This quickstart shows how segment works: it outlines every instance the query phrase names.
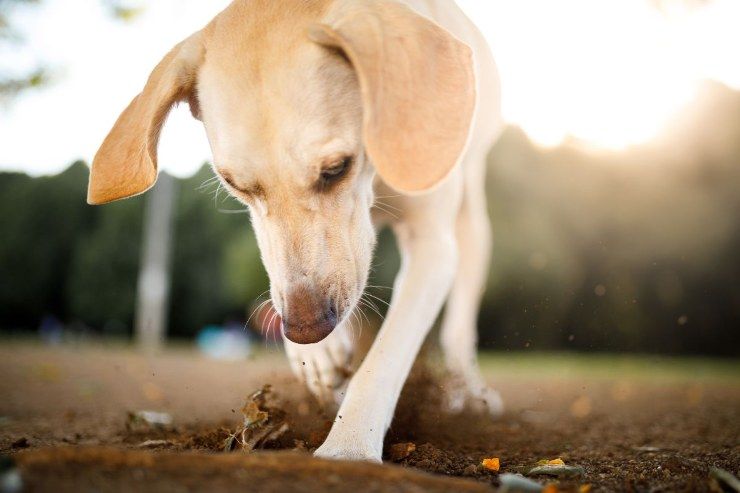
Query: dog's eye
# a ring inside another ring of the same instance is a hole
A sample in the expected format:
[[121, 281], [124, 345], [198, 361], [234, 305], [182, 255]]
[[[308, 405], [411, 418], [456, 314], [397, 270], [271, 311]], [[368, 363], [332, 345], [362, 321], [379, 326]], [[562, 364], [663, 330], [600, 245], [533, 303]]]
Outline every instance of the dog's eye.
[[337, 181], [346, 174], [350, 167], [353, 160], [351, 156], [346, 156], [332, 166], [323, 169], [320, 175], [319, 187], [323, 188]]

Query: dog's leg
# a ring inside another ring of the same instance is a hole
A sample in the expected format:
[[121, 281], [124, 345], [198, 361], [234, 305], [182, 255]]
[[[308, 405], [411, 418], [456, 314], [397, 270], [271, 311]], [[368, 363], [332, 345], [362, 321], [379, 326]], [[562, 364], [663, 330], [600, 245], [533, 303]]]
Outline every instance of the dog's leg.
[[[456, 227], [456, 235], [460, 255], [458, 269], [446, 306], [440, 334], [446, 366], [452, 377], [448, 392], [448, 403], [452, 411], [460, 411], [467, 405], [482, 410], [487, 410], [496, 417], [503, 412], [503, 402], [496, 391], [487, 387], [480, 373], [477, 360], [477, 315], [488, 275], [492, 245], [492, 236], [485, 195], [485, 178], [479, 174], [467, 177], [464, 196]], [[469, 163], [478, 167], [475, 171], [485, 171], [479, 163]], [[485, 163], [485, 154], [479, 158]]]
[[345, 321], [334, 329], [330, 335], [319, 343], [306, 345], [296, 344], [283, 337], [285, 349], [292, 371], [298, 379], [302, 381], [323, 406], [336, 408], [341, 402], [346, 389], [346, 384], [351, 374], [351, 364], [354, 347], [352, 328], [349, 322]]
[[321, 457], [381, 462], [384, 435], [391, 422], [400, 392], [418, 352], [443, 303], [453, 279], [457, 263], [457, 251], [454, 234], [454, 217], [446, 218], [447, 210], [412, 227], [404, 225], [397, 228], [396, 232], [402, 257], [402, 265], [395, 283], [392, 301], [384, 323], [364, 361], [349, 384], [346, 395], [326, 441], [314, 454]]

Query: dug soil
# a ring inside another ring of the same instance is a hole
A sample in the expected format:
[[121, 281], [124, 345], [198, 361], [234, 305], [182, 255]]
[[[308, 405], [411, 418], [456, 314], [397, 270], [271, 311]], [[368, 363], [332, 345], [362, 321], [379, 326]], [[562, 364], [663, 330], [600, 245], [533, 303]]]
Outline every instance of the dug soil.
[[[502, 394], [508, 410], [500, 420], [472, 411], [452, 415], [444, 411], [444, 384], [419, 368], [406, 386], [387, 439], [383, 465], [326, 461], [313, 458], [309, 453], [322, 442], [332, 422], [331, 412], [323, 409], [292, 380], [277, 348], [248, 362], [231, 363], [208, 360], [187, 349], [171, 350], [149, 359], [125, 348], [48, 348], [12, 342], [0, 347], [0, 450], [4, 456], [1, 473], [3, 485], [17, 485], [28, 491], [255, 491], [265, 492], [328, 491], [494, 491], [500, 484], [500, 473], [527, 473], [539, 460], [561, 458], [566, 464], [583, 467], [583, 475], [569, 478], [530, 477], [556, 491], [710, 491], [718, 485], [710, 477], [711, 468], [720, 468], [737, 475], [740, 464], [740, 385], [736, 378], [677, 378], [658, 375], [603, 376], [584, 374], [536, 374], [508, 369], [486, 375]], [[242, 409], [250, 393], [266, 384], [272, 385], [259, 426], [273, 426], [258, 445], [259, 450], [246, 452]], [[173, 420], [158, 424], [139, 418], [143, 409], [164, 413]], [[484, 458], [499, 458], [498, 472], [481, 465]]]

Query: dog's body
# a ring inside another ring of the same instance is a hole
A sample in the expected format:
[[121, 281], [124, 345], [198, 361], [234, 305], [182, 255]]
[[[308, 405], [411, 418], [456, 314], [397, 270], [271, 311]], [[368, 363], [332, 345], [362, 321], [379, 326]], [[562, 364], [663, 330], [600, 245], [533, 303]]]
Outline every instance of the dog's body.
[[[330, 434], [316, 454], [323, 457], [380, 461], [384, 435], [390, 424], [400, 391], [419, 349], [446, 300], [447, 304], [440, 337], [448, 368], [461, 384], [453, 394], [452, 406], [484, 402], [493, 414], [502, 411], [499, 396], [485, 387], [476, 363], [476, 317], [488, 270], [491, 241], [484, 190], [486, 154], [502, 129], [496, 67], [481, 35], [452, 0], [314, 0], [237, 0], [202, 31], [177, 46], [156, 68], [144, 90], [119, 119], [93, 162], [89, 201], [97, 204], [143, 192], [155, 182], [157, 134], [172, 103], [187, 99], [195, 116], [203, 121], [214, 155], [214, 167], [228, 189], [249, 207], [266, 268], [270, 276], [273, 302], [283, 321], [286, 348], [293, 370], [319, 398], [333, 397], [342, 403]], [[352, 355], [351, 318], [365, 286], [377, 228], [386, 224], [393, 227], [403, 259], [385, 321], [364, 361], [346, 386], [343, 368]], [[382, 198], [382, 207], [372, 207], [376, 198]]]

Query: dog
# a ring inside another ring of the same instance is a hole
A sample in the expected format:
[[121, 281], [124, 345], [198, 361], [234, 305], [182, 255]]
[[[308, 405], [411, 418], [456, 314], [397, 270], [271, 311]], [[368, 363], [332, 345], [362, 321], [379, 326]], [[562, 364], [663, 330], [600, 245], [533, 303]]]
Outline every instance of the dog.
[[[445, 303], [440, 339], [446, 366], [459, 383], [452, 391], [452, 407], [482, 402], [493, 415], [502, 411], [500, 395], [486, 386], [478, 369], [476, 319], [488, 271], [492, 240], [484, 190], [486, 155], [502, 130], [499, 83], [496, 66], [482, 35], [452, 0], [236, 0], [203, 28], [174, 47], [155, 68], [143, 89], [119, 117], [92, 162], [88, 193], [89, 204], [101, 204], [143, 193], [157, 181], [157, 138], [172, 105], [188, 101], [193, 116], [203, 122], [213, 155], [213, 169], [229, 192], [247, 206], [268, 276], [272, 303], [281, 318], [285, 347], [292, 369], [319, 398], [329, 393], [341, 403], [329, 435], [314, 455], [327, 458], [381, 462], [384, 436], [391, 422], [398, 397], [421, 345]], [[350, 380], [341, 369], [352, 356], [351, 318], [366, 287], [378, 227], [392, 227], [402, 258], [387, 315], [366, 357]], [[387, 207], [374, 207], [379, 196]]]

